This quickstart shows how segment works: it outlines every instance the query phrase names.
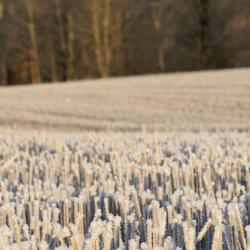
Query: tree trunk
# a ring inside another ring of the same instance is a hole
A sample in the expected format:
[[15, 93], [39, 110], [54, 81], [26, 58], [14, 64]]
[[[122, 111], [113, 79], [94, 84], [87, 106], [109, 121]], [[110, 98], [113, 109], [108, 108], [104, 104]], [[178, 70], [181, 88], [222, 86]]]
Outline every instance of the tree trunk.
[[161, 0], [153, 0], [152, 5], [152, 9], [154, 26], [155, 32], [156, 30], [157, 53], [158, 67], [160, 71], [164, 72], [166, 67], [165, 62], [165, 50], [164, 43], [162, 35], [162, 26], [161, 19], [162, 5]]
[[63, 18], [62, 5], [61, 0], [54, 0], [55, 6], [56, 18], [58, 22], [58, 29], [60, 45], [60, 60], [61, 64], [60, 73], [60, 80], [64, 80], [67, 78], [66, 69], [67, 68], [66, 61], [66, 46], [65, 31], [64, 27]]
[[196, 0], [197, 9], [198, 13], [200, 29], [200, 39], [199, 37], [200, 43], [200, 58], [201, 68], [206, 69], [207, 69], [211, 68], [213, 63], [212, 60], [211, 36], [210, 25], [209, 8], [210, 10], [210, 0]]
[[114, 20], [114, 24], [112, 25], [113, 29], [112, 31], [113, 37], [112, 42], [113, 40], [113, 50], [115, 50], [114, 58], [115, 70], [116, 75], [123, 75], [124, 73], [124, 62], [122, 42], [123, 36], [123, 32], [122, 28], [123, 22], [123, 18], [122, 14], [123, 14], [120, 6], [117, 6], [117, 9], [115, 13], [113, 14], [115, 18]]
[[27, 11], [28, 17], [28, 27], [30, 38], [31, 46], [30, 55], [31, 53], [32, 67], [31, 73], [32, 75], [32, 83], [37, 83], [41, 82], [40, 66], [38, 50], [37, 38], [36, 34], [36, 30], [34, 20], [33, 6], [32, 5], [31, 0], [25, 0], [25, 6]]
[[74, 26], [74, 22], [73, 18], [71, 14], [68, 14], [67, 17], [68, 30], [67, 31], [68, 35], [67, 52], [67, 80], [70, 80], [75, 79], [75, 75], [74, 58], [74, 29], [73, 31]]
[[59, 29], [59, 34], [61, 46], [61, 48], [64, 52], [66, 48], [65, 42], [64, 29], [62, 14], [61, 4], [61, 0], [55, 0], [56, 16], [57, 19], [59, 24], [58, 31]]
[[105, 50], [103, 48], [103, 41], [101, 31], [102, 33], [101, 26], [101, 8], [102, 8], [100, 0], [91, 0], [91, 6], [92, 24], [92, 28], [94, 37], [95, 49], [95, 54], [97, 66], [98, 74], [102, 77], [104, 78], [108, 76], [107, 71], [105, 66], [106, 64], [105, 54]]
[[55, 50], [54, 46], [52, 30], [51, 31], [51, 26], [49, 23], [47, 26], [47, 35], [49, 50], [49, 61], [51, 77], [50, 77], [52, 82], [58, 82], [57, 68], [56, 61]]
[[5, 23], [4, 12], [5, 8], [4, 4], [4, 0], [0, 0], [0, 85], [7, 85], [7, 81], [6, 64], [6, 43], [5, 38], [6, 40], [5, 31]]
[[105, 56], [104, 77], [108, 77], [110, 74], [110, 66], [111, 58], [110, 41], [110, 0], [105, 0], [104, 13], [104, 52]]

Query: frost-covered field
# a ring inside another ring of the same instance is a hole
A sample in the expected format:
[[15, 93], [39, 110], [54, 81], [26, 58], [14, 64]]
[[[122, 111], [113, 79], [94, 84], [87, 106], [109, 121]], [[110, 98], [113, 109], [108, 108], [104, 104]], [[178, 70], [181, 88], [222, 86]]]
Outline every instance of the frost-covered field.
[[5, 88], [0, 88], [0, 127], [11, 124], [12, 126], [42, 129], [54, 128], [66, 131], [87, 130], [93, 130], [140, 131], [143, 124], [147, 129], [162, 131], [177, 131], [220, 130], [226, 129], [233, 130], [250, 131], [250, 69], [241, 69], [237, 70], [230, 70], [194, 73], [152, 75], [146, 76], [128, 77], [100, 80], [93, 80], [60, 84], [53, 84]]
[[140, 133], [117, 133], [49, 134], [19, 135], [6, 133], [0, 137], [0, 243], [0, 249], [72, 249], [101, 250], [126, 249], [133, 250], [188, 249], [213, 249], [248, 250], [250, 245], [250, 133], [211, 133], [203, 132], [198, 134], [188, 133], [149, 133], [145, 131]]
[[47, 249], [98, 250], [209, 250], [250, 250], [250, 73], [249, 69], [223, 71], [145, 76], [78, 82], [63, 84], [0, 88], [0, 250], [43, 250]]

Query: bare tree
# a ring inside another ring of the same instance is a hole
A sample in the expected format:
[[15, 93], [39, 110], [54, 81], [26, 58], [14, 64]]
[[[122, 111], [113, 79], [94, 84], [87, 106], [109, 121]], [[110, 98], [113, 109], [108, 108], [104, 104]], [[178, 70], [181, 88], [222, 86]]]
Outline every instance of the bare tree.
[[66, 50], [65, 39], [65, 35], [63, 34], [65, 34], [63, 21], [62, 6], [62, 0], [54, 0], [55, 6], [55, 10], [56, 16], [58, 20], [59, 26], [58, 24], [59, 35], [61, 48], [64, 52]]
[[124, 19], [123, 14], [124, 10], [119, 1], [115, 7], [116, 9], [113, 13], [113, 17], [111, 29], [112, 28], [111, 34], [112, 32], [112, 65], [113, 71], [112, 73], [119, 75], [125, 74], [124, 73], [124, 52], [123, 54], [124, 47], [124, 43], [123, 45], [125, 33], [124, 26]]
[[205, 69], [213, 67], [212, 56], [211, 33], [211, 23], [210, 16], [211, 0], [193, 0], [195, 5], [196, 11], [198, 15], [199, 29], [200, 30], [199, 37], [199, 44], [200, 58], [201, 68], [205, 68]]
[[110, 10], [111, 4], [110, 0], [104, 0], [106, 1], [98, 0], [90, 0], [90, 7], [92, 23], [92, 29], [94, 38], [95, 46], [95, 54], [98, 71], [102, 78], [103, 77], [108, 77], [110, 74], [111, 51], [110, 46]]
[[104, 46], [105, 64], [105, 75], [106, 77], [110, 75], [110, 69], [111, 55], [111, 51], [110, 47], [111, 43], [110, 36], [110, 12], [111, 4], [110, 0], [105, 0], [104, 3], [104, 20], [103, 24], [104, 39], [103, 37], [104, 42]]
[[70, 80], [75, 79], [75, 75], [74, 56], [74, 19], [71, 13], [67, 13], [67, 32], [68, 36], [67, 43], [67, 59], [66, 57], [67, 63], [67, 80]]
[[103, 55], [101, 45], [101, 36], [100, 17], [100, 10], [101, 12], [100, 0], [90, 0], [91, 4], [91, 10], [92, 26], [94, 38], [95, 48], [95, 54], [98, 71], [101, 76], [104, 77], [106, 76], [106, 72], [105, 72]]
[[154, 28], [156, 32], [157, 38], [156, 37], [157, 43], [157, 52], [158, 62], [158, 66], [161, 71], [165, 71], [166, 66], [165, 63], [165, 57], [164, 59], [165, 52], [163, 36], [162, 25], [163, 4], [163, 2], [167, 2], [166, 1], [160, 0], [151, 0], [152, 11]]
[[67, 50], [66, 45], [66, 35], [65, 29], [66, 29], [65, 25], [64, 18], [63, 8], [65, 4], [65, 1], [63, 0], [53, 0], [55, 8], [55, 15], [57, 22], [57, 29], [58, 37], [59, 49], [58, 58], [60, 66], [59, 68], [60, 76], [60, 80], [64, 80], [67, 78], [66, 69], [67, 71], [66, 58]]
[[40, 64], [39, 60], [38, 47], [37, 39], [36, 28], [34, 19], [34, 15], [33, 4], [31, 0], [24, 0], [24, 4], [27, 12], [28, 18], [28, 28], [30, 37], [31, 47], [30, 54], [32, 62], [32, 83], [36, 83], [41, 82]]
[[53, 39], [53, 35], [52, 28], [51, 24], [47, 24], [47, 31], [46, 29], [47, 35], [48, 51], [49, 51], [48, 55], [49, 57], [49, 61], [51, 77], [52, 82], [57, 82], [58, 80], [57, 64], [56, 61], [56, 52]]
[[4, 0], [0, 0], [0, 85], [6, 85], [7, 83], [6, 64], [6, 44], [5, 25], [5, 2]]

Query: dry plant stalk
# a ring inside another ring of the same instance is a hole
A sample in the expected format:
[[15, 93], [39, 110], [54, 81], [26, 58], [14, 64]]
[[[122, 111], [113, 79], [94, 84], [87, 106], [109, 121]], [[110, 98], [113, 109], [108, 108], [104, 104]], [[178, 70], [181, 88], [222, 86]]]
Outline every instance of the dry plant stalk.
[[250, 206], [249, 183], [250, 168], [248, 160], [250, 140], [250, 135], [228, 134], [186, 134], [181, 137], [177, 134], [133, 134], [103, 134], [87, 133], [80, 137], [59, 137], [55, 135], [49, 138], [36, 136], [30, 137], [6, 137], [2, 145], [0, 137], [0, 153], [3, 160], [0, 169], [0, 233], [1, 249], [49, 249], [124, 250], [177, 250], [181, 249], [192, 250], [250, 249], [250, 237], [249, 216]]

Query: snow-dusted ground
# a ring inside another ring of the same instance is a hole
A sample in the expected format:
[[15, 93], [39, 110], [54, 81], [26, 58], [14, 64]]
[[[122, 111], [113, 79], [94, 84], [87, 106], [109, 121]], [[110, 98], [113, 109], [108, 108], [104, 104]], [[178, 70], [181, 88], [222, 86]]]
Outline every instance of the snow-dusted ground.
[[103, 80], [93, 80], [72, 82], [61, 84], [54, 84], [0, 88], [0, 125], [3, 129], [7, 127], [45, 129], [49, 128], [64, 131], [93, 130], [97, 131], [101, 130], [138, 131], [144, 126], [148, 129], [155, 130], [177, 131], [218, 130], [231, 129], [250, 130], [250, 69], [240, 69], [238, 70], [214, 71], [207, 72], [189, 73], [165, 74], [107, 79]]

